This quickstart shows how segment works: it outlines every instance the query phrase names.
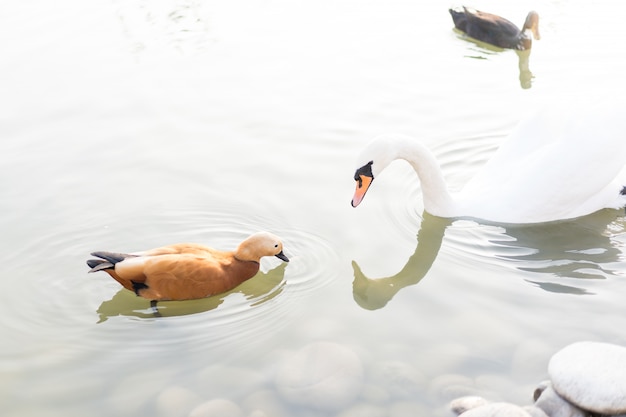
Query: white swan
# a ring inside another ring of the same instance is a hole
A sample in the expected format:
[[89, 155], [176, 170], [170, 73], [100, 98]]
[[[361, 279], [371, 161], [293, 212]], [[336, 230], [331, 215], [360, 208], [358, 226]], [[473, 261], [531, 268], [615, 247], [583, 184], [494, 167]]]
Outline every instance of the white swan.
[[626, 169], [626, 106], [605, 105], [573, 109], [569, 107], [557, 106], [538, 112], [520, 124], [479, 172], [457, 194], [449, 192], [440, 168], [432, 153], [420, 142], [401, 136], [384, 136], [374, 139], [362, 152], [359, 158], [355, 175], [357, 186], [352, 202], [353, 208], [360, 204], [372, 181], [395, 159], [404, 159], [413, 166], [421, 182], [425, 211], [440, 218], [469, 217], [504, 223], [534, 223], [575, 218], [606, 208], [618, 208], [626, 206]]

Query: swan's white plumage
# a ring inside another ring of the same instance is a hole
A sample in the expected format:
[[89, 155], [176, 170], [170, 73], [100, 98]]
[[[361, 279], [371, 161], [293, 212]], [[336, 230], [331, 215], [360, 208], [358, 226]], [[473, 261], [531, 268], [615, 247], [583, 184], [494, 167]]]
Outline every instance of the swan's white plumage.
[[374, 178], [394, 159], [405, 159], [414, 167], [421, 181], [425, 210], [431, 214], [442, 217], [472, 217], [504, 223], [532, 223], [574, 218], [606, 208], [618, 208], [626, 205], [626, 197], [619, 194], [626, 182], [626, 106], [603, 104], [591, 106], [554, 105], [537, 112], [519, 125], [505, 140], [495, 154], [475, 176], [457, 193], [449, 193], [437, 162], [425, 146], [414, 140], [404, 137], [378, 137], [364, 150], [359, 159], [359, 165], [371, 161]]

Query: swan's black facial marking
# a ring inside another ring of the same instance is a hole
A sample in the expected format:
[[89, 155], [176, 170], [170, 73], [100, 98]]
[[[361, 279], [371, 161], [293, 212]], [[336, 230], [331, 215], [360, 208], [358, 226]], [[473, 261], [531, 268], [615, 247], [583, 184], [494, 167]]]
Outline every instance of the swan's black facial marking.
[[621, 195], [626, 195], [626, 186], [624, 186], [620, 192]]
[[359, 182], [358, 187], [361, 188], [362, 186], [362, 180], [361, 176], [364, 176], [369, 177], [373, 179], [374, 177], [372, 173], [372, 167], [373, 161], [371, 161], [367, 163], [367, 164], [356, 170], [354, 177], [355, 181]]

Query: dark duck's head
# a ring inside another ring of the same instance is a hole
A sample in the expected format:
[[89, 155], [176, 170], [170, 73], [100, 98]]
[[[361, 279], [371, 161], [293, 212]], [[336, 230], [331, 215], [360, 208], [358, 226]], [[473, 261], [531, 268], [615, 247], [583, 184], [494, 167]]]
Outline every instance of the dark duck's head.
[[531, 48], [532, 44], [532, 36], [536, 41], [541, 39], [538, 26], [539, 24], [539, 14], [535, 11], [530, 11], [527, 16], [521, 31], [520, 34], [520, 42], [517, 49], [526, 50]]

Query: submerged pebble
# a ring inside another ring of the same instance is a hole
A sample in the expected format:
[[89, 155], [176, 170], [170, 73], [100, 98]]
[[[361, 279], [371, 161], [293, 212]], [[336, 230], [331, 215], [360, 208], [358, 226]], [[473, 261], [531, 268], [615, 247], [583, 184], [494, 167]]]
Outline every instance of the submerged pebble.
[[412, 399], [419, 398], [424, 391], [427, 379], [421, 372], [412, 365], [408, 363], [400, 361], [385, 361], [377, 364], [373, 367], [372, 374], [372, 379], [380, 384], [387, 392], [391, 398], [406, 399]]
[[361, 391], [364, 383], [364, 369], [361, 361], [354, 351], [340, 344], [327, 342], [318, 342], [306, 346], [284, 360], [277, 372], [275, 382], [278, 391], [283, 398], [289, 402], [321, 410], [335, 411], [348, 406], [354, 401]]
[[257, 414], [262, 416], [277, 417], [286, 417], [290, 414], [285, 406], [279, 398], [277, 394], [274, 390], [264, 389], [253, 393], [246, 398], [244, 400], [242, 404], [245, 410], [251, 414]]
[[430, 396], [441, 401], [448, 401], [461, 396], [467, 396], [476, 395], [478, 392], [474, 380], [466, 376], [455, 374], [445, 374], [437, 377], [432, 380], [429, 387], [429, 392]]
[[467, 396], [458, 398], [451, 401], [449, 407], [455, 414], [459, 415], [471, 409], [477, 408], [486, 405], [490, 403], [487, 400], [479, 396]]
[[514, 404], [501, 402], [497, 403], [491, 403], [470, 409], [459, 415], [462, 417], [500, 417], [504, 416], [509, 417], [533, 417], [525, 409]]
[[533, 393], [534, 405], [523, 407], [501, 402], [489, 403], [484, 398], [476, 396], [464, 396], [450, 402], [449, 407], [456, 414], [463, 417], [494, 417], [498, 416], [517, 417], [582, 417], [599, 414], [620, 417], [626, 417], [626, 348], [612, 344], [592, 342], [578, 342], [565, 347], [552, 356], [548, 365], [548, 370], [551, 380], [540, 383]]
[[160, 417], [175, 417], [179, 416], [183, 417], [188, 415], [188, 414], [195, 406], [201, 402], [200, 398], [196, 394], [185, 388], [176, 386], [172, 386], [163, 390], [156, 398], [156, 415]]
[[224, 399], [214, 399], [209, 401], [208, 401], [201, 404], [196, 407], [190, 412], [189, 417], [243, 417], [243, 412], [239, 406], [230, 400]]
[[358, 404], [360, 405], [355, 405], [347, 409], [340, 413], [337, 417], [387, 417], [387, 412], [385, 408], [378, 406], [366, 404]]

